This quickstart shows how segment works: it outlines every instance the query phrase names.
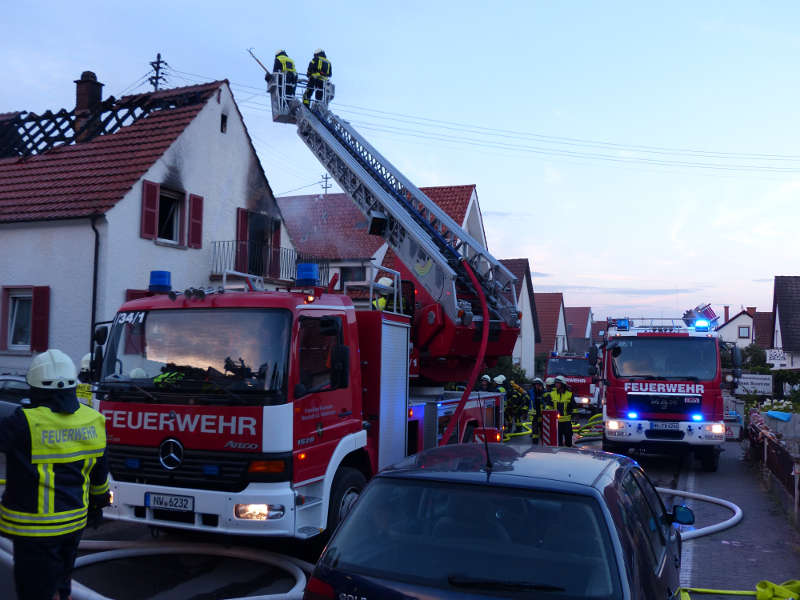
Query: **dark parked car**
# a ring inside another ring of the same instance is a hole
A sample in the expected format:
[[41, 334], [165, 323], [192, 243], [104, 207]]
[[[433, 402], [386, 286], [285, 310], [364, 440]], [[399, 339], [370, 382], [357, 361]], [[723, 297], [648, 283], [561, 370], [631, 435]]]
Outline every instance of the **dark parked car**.
[[22, 403], [28, 398], [30, 392], [30, 388], [24, 376], [5, 374], [0, 374], [0, 417], [10, 414]]
[[489, 445], [489, 466], [485, 447], [477, 443], [437, 448], [413, 456], [375, 477], [330, 540], [306, 586], [305, 600], [368, 600], [412, 598], [464, 598], [653, 599], [673, 598], [679, 583], [681, 540], [674, 523], [693, 523], [692, 511], [680, 505], [668, 513], [655, 489], [635, 460], [613, 454], [567, 449], [531, 449], [520, 455], [513, 446]]

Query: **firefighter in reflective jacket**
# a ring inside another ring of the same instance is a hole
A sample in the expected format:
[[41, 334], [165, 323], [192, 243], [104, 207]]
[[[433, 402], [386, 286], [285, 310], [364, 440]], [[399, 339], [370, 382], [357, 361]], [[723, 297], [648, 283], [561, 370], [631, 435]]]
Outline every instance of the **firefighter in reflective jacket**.
[[[288, 56], [285, 50], [281, 49], [275, 52], [275, 58], [273, 68], [273, 73], [284, 73], [285, 95], [290, 96], [294, 96], [297, 82], [297, 74], [294, 61]], [[267, 74], [266, 78], [268, 82], [271, 81], [271, 75]]]
[[554, 389], [547, 394], [545, 398], [549, 405], [548, 408], [558, 411], [558, 445], [563, 446], [572, 447], [572, 442], [573, 434], [571, 418], [573, 413], [576, 409], [576, 405], [571, 391], [567, 390], [567, 381], [562, 375], [555, 377]]
[[88, 522], [97, 525], [102, 518], [102, 507], [108, 505], [109, 487], [105, 453], [106, 445], [105, 419], [99, 412], [78, 402], [76, 395], [77, 374], [74, 363], [64, 352], [52, 349], [35, 356], [27, 374], [27, 382], [31, 386], [30, 405], [17, 408], [14, 413], [0, 420], [0, 449], [7, 457], [7, 480], [0, 507], [0, 533], [13, 539], [15, 587], [19, 600], [64, 600], [70, 597], [71, 574], [82, 532]]
[[332, 75], [332, 67], [331, 63], [326, 57], [324, 50], [317, 48], [312, 59], [309, 63], [307, 70], [308, 81], [306, 90], [303, 98], [303, 102], [306, 106], [310, 106], [311, 94], [316, 90], [315, 97], [317, 101], [322, 100], [324, 82], [328, 80]]

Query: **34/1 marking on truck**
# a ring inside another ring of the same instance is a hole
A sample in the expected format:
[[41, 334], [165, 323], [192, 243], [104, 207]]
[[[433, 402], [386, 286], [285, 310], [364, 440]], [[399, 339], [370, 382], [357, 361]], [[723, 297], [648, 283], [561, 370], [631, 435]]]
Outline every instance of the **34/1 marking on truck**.
[[650, 422], [650, 429], [667, 430], [679, 430], [679, 422]]
[[132, 324], [136, 323], [140, 324], [143, 323], [145, 316], [145, 312], [141, 311], [137, 312], [124, 312], [118, 313], [114, 321], [114, 324], [130, 323]]
[[190, 496], [184, 496], [165, 494], [160, 494], [147, 492], [145, 495], [145, 506], [156, 509], [162, 509], [187, 512], [194, 512], [194, 498]]

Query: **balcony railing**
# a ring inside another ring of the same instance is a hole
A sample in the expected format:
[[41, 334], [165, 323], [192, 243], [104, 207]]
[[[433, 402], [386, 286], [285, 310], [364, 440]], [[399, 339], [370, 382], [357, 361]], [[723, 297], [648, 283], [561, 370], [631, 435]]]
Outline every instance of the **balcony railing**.
[[212, 275], [220, 276], [227, 270], [233, 270], [261, 277], [272, 280], [289, 281], [296, 279], [296, 266], [298, 262], [310, 262], [319, 264], [320, 285], [327, 285], [329, 278], [329, 261], [305, 255], [292, 249], [281, 247], [277, 248], [262, 242], [232, 240], [212, 242]]

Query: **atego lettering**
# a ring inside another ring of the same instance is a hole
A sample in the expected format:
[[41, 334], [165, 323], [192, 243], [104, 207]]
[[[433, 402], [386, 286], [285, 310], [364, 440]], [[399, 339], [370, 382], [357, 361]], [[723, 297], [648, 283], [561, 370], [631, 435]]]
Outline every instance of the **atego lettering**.
[[229, 416], [208, 414], [180, 414], [160, 412], [147, 412], [116, 410], [103, 410], [102, 412], [112, 428], [119, 429], [212, 434], [220, 435], [224, 434], [235, 435], [256, 435], [256, 428], [257, 422], [254, 417], [233, 415]]
[[665, 393], [690, 394], [704, 394], [704, 384], [682, 383], [666, 383], [644, 382], [625, 382], [624, 387], [625, 391], [636, 392]]

